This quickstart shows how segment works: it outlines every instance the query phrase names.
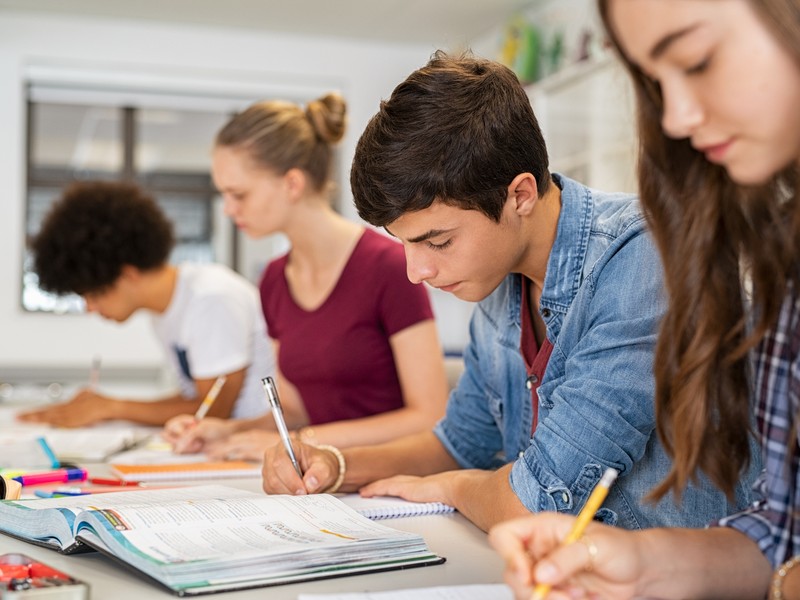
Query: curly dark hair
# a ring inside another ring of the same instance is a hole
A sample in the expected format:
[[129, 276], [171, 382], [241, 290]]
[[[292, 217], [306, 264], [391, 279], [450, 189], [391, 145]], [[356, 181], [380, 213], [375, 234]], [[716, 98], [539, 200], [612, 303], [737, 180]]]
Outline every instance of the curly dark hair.
[[499, 63], [475, 57], [467, 52], [455, 57], [438, 50], [426, 65], [414, 72], [395, 88], [390, 98], [381, 102], [379, 111], [369, 122], [357, 145], [351, 171], [351, 187], [359, 216], [375, 226], [386, 226], [405, 213], [425, 209], [436, 200], [467, 210], [477, 210], [498, 222], [507, 197], [507, 187], [518, 174], [528, 172], [536, 179], [540, 196], [547, 191], [550, 181], [547, 150], [539, 125], [526, 92], [514, 73]]
[[72, 184], [52, 206], [31, 246], [34, 257], [34, 271], [38, 274], [40, 288], [58, 294], [74, 293], [81, 294], [101, 292], [114, 284], [126, 264], [144, 271], [156, 268], [166, 263], [174, 243], [173, 227], [154, 199], [134, 184], [118, 182], [92, 181]]

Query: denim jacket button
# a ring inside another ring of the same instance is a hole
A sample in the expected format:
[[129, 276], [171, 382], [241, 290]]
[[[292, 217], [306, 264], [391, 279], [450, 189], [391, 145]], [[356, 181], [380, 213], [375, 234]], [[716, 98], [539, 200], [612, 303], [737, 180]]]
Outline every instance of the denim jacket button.
[[562, 495], [562, 499], [565, 504], [568, 503], [569, 499], [568, 494], [565, 492], [563, 492]]
[[541, 310], [541, 313], [542, 317], [547, 318], [551, 315], [551, 311], [549, 309], [545, 308]]

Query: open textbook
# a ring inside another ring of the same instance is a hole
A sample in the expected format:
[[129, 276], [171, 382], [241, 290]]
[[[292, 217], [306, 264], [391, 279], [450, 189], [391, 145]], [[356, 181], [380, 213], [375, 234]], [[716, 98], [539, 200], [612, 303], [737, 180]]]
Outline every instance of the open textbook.
[[19, 422], [15, 417], [22, 407], [18, 405], [0, 406], [0, 439], [5, 443], [25, 442], [38, 437], [44, 437], [56, 456], [60, 461], [79, 462], [104, 462], [114, 454], [136, 446], [158, 432], [158, 428], [135, 425], [124, 421], [109, 421], [86, 427], [63, 429], [39, 423]]
[[191, 595], [443, 563], [444, 559], [431, 553], [421, 536], [388, 528], [369, 520], [331, 495], [288, 496], [282, 495], [269, 496], [228, 487], [212, 485], [169, 489], [133, 491], [51, 499], [0, 501], [0, 532], [68, 553], [97, 549], [180, 595]]

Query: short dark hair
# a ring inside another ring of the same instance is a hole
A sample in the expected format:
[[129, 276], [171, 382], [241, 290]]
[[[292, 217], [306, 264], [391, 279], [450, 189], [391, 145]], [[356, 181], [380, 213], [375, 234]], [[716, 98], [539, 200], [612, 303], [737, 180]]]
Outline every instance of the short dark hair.
[[92, 181], [72, 184], [52, 206], [31, 246], [34, 258], [34, 271], [38, 274], [40, 288], [58, 294], [74, 293], [81, 294], [103, 291], [113, 285], [125, 265], [134, 266], [144, 271], [159, 267], [167, 262], [174, 240], [172, 225], [154, 199], [132, 183]]
[[452, 57], [438, 50], [424, 68], [417, 70], [395, 88], [390, 98], [381, 102], [379, 111], [369, 122], [357, 145], [351, 172], [351, 188], [359, 215], [374, 226], [387, 226], [405, 213], [425, 209], [437, 200], [468, 210], [478, 210], [498, 222], [507, 196], [507, 187], [518, 174], [528, 172], [535, 177], [541, 194], [548, 188], [550, 181], [546, 146], [526, 92], [513, 72], [501, 64], [467, 54]]

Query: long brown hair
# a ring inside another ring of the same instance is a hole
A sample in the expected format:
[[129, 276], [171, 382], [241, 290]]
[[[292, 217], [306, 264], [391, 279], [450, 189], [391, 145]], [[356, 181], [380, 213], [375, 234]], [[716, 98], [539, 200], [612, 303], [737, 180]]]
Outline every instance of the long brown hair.
[[[671, 471], [651, 495], [660, 498], [671, 490], [679, 495], [700, 468], [729, 496], [750, 459], [748, 441], [751, 422], [748, 351], [774, 326], [790, 281], [797, 280], [797, 266], [800, 259], [800, 204], [797, 197], [797, 169], [793, 165], [762, 186], [743, 187], [733, 182], [723, 168], [710, 163], [686, 141], [668, 138], [661, 129], [663, 103], [659, 86], [624, 56], [609, 16], [609, 0], [598, 0], [601, 16], [612, 41], [632, 76], [636, 95], [639, 142], [638, 176], [642, 203], [663, 260], [670, 305], [661, 327], [655, 358], [657, 432], [673, 460]], [[800, 0], [750, 0], [753, 9], [800, 66]]]
[[344, 99], [336, 93], [330, 93], [309, 103], [305, 109], [294, 103], [282, 101], [263, 101], [254, 104], [228, 121], [216, 136], [215, 146], [244, 148], [256, 163], [282, 175], [292, 168], [299, 168], [307, 173], [314, 189], [318, 191], [326, 191], [329, 181], [333, 152], [332, 146], [343, 137], [346, 126], [346, 105]]

